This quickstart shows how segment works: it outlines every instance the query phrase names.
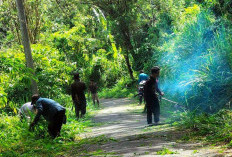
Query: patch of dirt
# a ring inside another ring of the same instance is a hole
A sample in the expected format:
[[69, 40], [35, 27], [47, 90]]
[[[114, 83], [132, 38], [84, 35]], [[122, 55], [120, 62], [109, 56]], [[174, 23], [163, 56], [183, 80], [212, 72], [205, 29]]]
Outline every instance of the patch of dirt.
[[[125, 98], [121, 99], [106, 99], [101, 101], [101, 105], [103, 109], [99, 111], [93, 120], [97, 123], [102, 123], [103, 125], [96, 127], [92, 128], [92, 132], [81, 135], [89, 138], [104, 135], [113, 139], [106, 143], [101, 145], [96, 145], [98, 144], [88, 146], [88, 151], [93, 151], [101, 149], [105, 152], [110, 152], [116, 155], [109, 155], [112, 156], [153, 156], [151, 157], [158, 156], [156, 152], [163, 150], [163, 151], [168, 150], [173, 154], [167, 154], [161, 156], [172, 157], [189, 157], [193, 156], [200, 157], [211, 157], [232, 156], [232, 150], [228, 150], [217, 147], [209, 146], [202, 144], [204, 143], [198, 142], [192, 143], [188, 142], [188, 143], [179, 142], [182, 137], [185, 133], [176, 130], [168, 124], [159, 125], [155, 126], [147, 127], [146, 114], [142, 114], [141, 111], [142, 106], [136, 105], [130, 105], [137, 103], [132, 100]], [[161, 117], [161, 123], [164, 122], [164, 118]]]

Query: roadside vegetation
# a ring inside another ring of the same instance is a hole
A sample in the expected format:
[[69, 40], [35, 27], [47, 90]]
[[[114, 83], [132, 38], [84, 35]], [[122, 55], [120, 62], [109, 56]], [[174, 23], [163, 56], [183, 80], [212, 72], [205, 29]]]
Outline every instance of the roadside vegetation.
[[5, 114], [1, 114], [0, 123], [1, 132], [0, 135], [0, 141], [1, 145], [0, 150], [0, 156], [14, 157], [17, 156], [66, 156], [89, 155], [102, 155], [113, 154], [99, 150], [92, 152], [87, 151], [86, 145], [103, 144], [110, 141], [114, 141], [114, 139], [103, 136], [88, 138], [80, 136], [81, 133], [87, 132], [91, 132], [91, 127], [98, 126], [102, 124], [94, 123], [92, 121], [92, 117], [99, 109], [98, 107], [94, 107], [90, 103], [87, 108], [88, 112], [86, 116], [78, 121], [76, 120], [75, 113], [72, 109], [72, 107], [67, 107], [67, 123], [62, 127], [61, 136], [54, 139], [50, 137], [47, 131], [47, 124], [45, 120], [40, 120], [39, 124], [35, 128], [34, 132], [29, 131], [29, 127], [28, 123], [31, 122], [24, 119], [21, 123], [19, 116], [12, 116]]
[[189, 112], [183, 115], [181, 119], [182, 120], [178, 122], [178, 129], [187, 131], [186, 132], [186, 134], [183, 138], [183, 140], [188, 141], [194, 140], [199, 141], [203, 141], [209, 144], [220, 145], [224, 145], [228, 148], [232, 148], [232, 136], [231, 132], [232, 128], [232, 114], [231, 110], [224, 109], [226, 110], [221, 110], [217, 113], [213, 114], [209, 114], [205, 113], [201, 114], [197, 114], [193, 112]]

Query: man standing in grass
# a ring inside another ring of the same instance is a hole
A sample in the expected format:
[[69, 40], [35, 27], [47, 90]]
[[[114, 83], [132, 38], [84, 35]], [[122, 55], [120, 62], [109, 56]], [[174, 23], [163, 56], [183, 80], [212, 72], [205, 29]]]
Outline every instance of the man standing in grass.
[[85, 83], [80, 81], [79, 73], [75, 73], [74, 76], [74, 81], [71, 86], [72, 98], [75, 108], [75, 111], [77, 119], [81, 118], [80, 117], [79, 112], [81, 112], [81, 117], [83, 117], [85, 115], [86, 111], [86, 100], [85, 93], [86, 87]]
[[151, 75], [149, 79], [146, 83], [144, 87], [144, 96], [147, 108], [147, 122], [148, 124], [152, 124], [152, 112], [154, 115], [154, 120], [155, 124], [158, 124], [159, 120], [160, 112], [160, 107], [158, 97], [156, 93], [157, 92], [162, 96], [165, 94], [159, 90], [161, 89], [158, 88], [158, 78], [160, 74], [160, 68], [157, 66], [156, 66], [151, 69]]
[[92, 78], [90, 81], [89, 87], [89, 91], [88, 89], [89, 93], [91, 93], [92, 98], [94, 106], [95, 106], [95, 99], [97, 102], [99, 108], [99, 101], [97, 93], [97, 88], [98, 88], [96, 84]]
[[51, 99], [46, 98], [42, 98], [38, 95], [36, 94], [32, 96], [32, 100], [31, 105], [35, 105], [35, 107], [37, 110], [37, 114], [34, 119], [34, 120], [30, 125], [30, 130], [32, 130], [39, 120], [39, 119], [42, 114], [43, 116], [48, 122], [48, 131], [50, 135], [54, 138], [60, 135], [60, 131], [63, 123], [66, 123], [65, 108], [58, 103]]

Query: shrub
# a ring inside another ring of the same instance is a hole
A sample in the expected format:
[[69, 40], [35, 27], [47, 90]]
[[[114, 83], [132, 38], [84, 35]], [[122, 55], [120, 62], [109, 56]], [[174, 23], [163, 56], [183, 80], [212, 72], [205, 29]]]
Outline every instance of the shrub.
[[181, 130], [188, 130], [190, 137], [193, 136], [199, 136], [205, 138], [209, 141], [216, 142], [225, 142], [228, 144], [230, 144], [232, 140], [232, 133], [231, 135], [232, 129], [232, 111], [223, 109], [224, 110], [221, 110], [217, 113], [211, 115], [206, 113], [198, 114], [195, 113], [197, 112], [187, 112], [187, 114], [182, 114], [182, 119], [179, 123], [178, 125]]

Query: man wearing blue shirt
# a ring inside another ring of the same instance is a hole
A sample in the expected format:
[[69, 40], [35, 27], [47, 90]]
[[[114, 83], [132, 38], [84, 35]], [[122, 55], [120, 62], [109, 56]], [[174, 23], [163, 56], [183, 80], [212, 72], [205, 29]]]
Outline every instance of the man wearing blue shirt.
[[145, 74], [143, 70], [141, 70], [139, 75], [138, 84], [142, 81], [144, 80], [148, 80], [149, 76], [146, 74]]
[[[143, 72], [145, 71], [141, 70], [140, 73], [138, 81], [138, 89], [139, 103], [141, 106], [142, 102], [142, 101], [144, 94], [143, 89], [144, 91], [144, 84], [148, 79], [148, 75]], [[145, 104], [144, 111], [146, 110], [146, 106]]]
[[62, 126], [63, 121], [64, 123], [64, 118], [66, 118], [65, 113], [65, 108], [58, 103], [51, 99], [46, 98], [42, 98], [38, 95], [36, 94], [32, 96], [32, 103], [30, 104], [34, 105], [37, 110], [37, 114], [34, 119], [34, 120], [30, 125], [30, 130], [34, 128], [34, 127], [37, 123], [38, 122], [41, 115], [48, 121], [48, 131], [50, 135], [54, 138], [60, 135], [60, 131]]

